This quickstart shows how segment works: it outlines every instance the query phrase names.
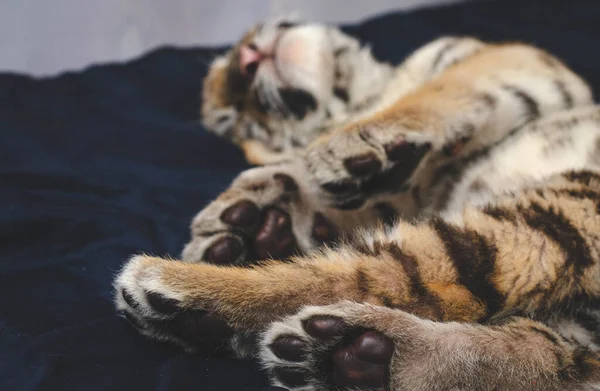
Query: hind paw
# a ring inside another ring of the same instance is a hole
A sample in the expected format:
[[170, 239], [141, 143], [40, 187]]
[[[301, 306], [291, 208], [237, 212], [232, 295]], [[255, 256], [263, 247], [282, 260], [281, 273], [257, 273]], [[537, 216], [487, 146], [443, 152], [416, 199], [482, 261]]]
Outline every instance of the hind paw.
[[389, 127], [358, 123], [335, 133], [312, 144], [306, 152], [306, 160], [308, 169], [315, 181], [329, 196], [331, 206], [343, 210], [349, 210], [361, 208], [369, 198], [381, 194], [393, 194], [406, 192], [410, 188], [409, 181], [432, 147], [432, 143], [426, 134], [406, 132]]
[[365, 390], [380, 391], [389, 390], [390, 384], [389, 370], [395, 350], [395, 342], [383, 333], [372, 328], [370, 324], [359, 321], [376, 315], [377, 307], [347, 302], [343, 302], [331, 306], [317, 307], [307, 307], [297, 314], [282, 321], [274, 323], [264, 335], [260, 343], [261, 348], [260, 357], [268, 371], [274, 385], [285, 387], [294, 391], [329, 390]]
[[133, 326], [142, 334], [157, 340], [173, 342], [183, 347], [189, 351], [211, 351], [227, 345], [232, 340], [234, 332], [225, 321], [216, 315], [205, 310], [199, 302], [178, 280], [178, 275], [172, 273], [174, 267], [183, 266], [179, 272], [179, 276], [185, 276], [185, 266], [192, 266], [173, 261], [143, 256], [134, 256], [125, 266], [115, 281], [115, 303], [117, 308], [129, 323]]
[[259, 260], [270, 259], [285, 259], [295, 255], [304, 253], [324, 243], [335, 241], [338, 236], [338, 228], [319, 209], [313, 198], [308, 195], [305, 179], [295, 165], [291, 163], [257, 168], [244, 172], [234, 182], [230, 188], [196, 216], [192, 224], [192, 241], [186, 245], [182, 255], [183, 260], [190, 262], [204, 261], [222, 265], [246, 265]]

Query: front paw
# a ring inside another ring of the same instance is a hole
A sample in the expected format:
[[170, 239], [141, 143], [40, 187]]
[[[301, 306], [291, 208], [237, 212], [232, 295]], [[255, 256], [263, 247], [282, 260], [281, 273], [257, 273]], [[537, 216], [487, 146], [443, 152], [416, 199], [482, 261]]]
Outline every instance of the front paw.
[[409, 181], [431, 148], [431, 143], [427, 135], [403, 131], [388, 127], [369, 124], [356, 124], [337, 132], [312, 144], [306, 152], [305, 160], [309, 171], [315, 181], [329, 196], [331, 206], [339, 209], [348, 210], [360, 208], [369, 198], [379, 194], [394, 194], [407, 191], [409, 187]]
[[291, 164], [262, 167], [246, 171], [237, 178], [229, 189], [197, 215], [192, 224], [192, 240], [186, 246], [182, 255], [183, 260], [189, 262], [203, 261], [215, 264], [245, 266], [264, 259], [285, 259], [305, 252], [324, 243], [337, 239], [337, 228], [318, 209], [306, 188], [302, 172], [298, 170], [297, 164]]
[[[222, 319], [217, 315], [206, 310], [205, 306], [191, 295], [185, 292], [190, 290], [178, 283], [177, 276], [170, 275], [178, 271], [165, 266], [173, 266], [177, 262], [143, 256], [134, 256], [125, 266], [115, 281], [115, 303], [117, 308], [129, 322], [142, 334], [156, 340], [173, 342], [183, 347], [188, 351], [214, 351], [220, 348], [231, 348], [231, 344], [240, 338], [234, 336], [234, 330]], [[185, 274], [185, 269], [180, 271]]]

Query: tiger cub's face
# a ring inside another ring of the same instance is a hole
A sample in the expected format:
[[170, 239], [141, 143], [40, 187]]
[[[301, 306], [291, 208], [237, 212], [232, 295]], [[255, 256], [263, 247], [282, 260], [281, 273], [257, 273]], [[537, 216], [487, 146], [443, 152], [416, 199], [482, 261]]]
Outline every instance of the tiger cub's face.
[[380, 86], [368, 85], [362, 78], [368, 78], [369, 71], [375, 71], [370, 65], [378, 65], [372, 57], [368, 48], [361, 48], [358, 41], [344, 34], [338, 28], [314, 24], [299, 24], [285, 21], [260, 24], [249, 31], [238, 44], [228, 52], [214, 60], [204, 82], [202, 112], [203, 122], [208, 129], [241, 145], [250, 140], [260, 142], [273, 152], [287, 151], [303, 147], [320, 133], [333, 125], [344, 121], [352, 111], [359, 109], [379, 92]]

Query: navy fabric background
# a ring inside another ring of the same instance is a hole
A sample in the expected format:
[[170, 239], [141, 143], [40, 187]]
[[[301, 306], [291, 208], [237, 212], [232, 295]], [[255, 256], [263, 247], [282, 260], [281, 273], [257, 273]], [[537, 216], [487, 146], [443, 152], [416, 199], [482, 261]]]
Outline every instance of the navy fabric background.
[[[190, 356], [173, 347], [146, 340], [135, 333], [113, 310], [111, 281], [129, 254], [140, 252], [177, 256], [188, 237], [188, 224], [193, 215], [227, 186], [236, 174], [247, 167], [237, 148], [203, 131], [197, 122], [201, 81], [214, 50], [162, 48], [128, 64], [97, 66], [81, 72], [41, 79], [11, 74], [0, 75], [0, 390], [259, 390], [267, 384], [255, 363], [202, 355]], [[600, 3], [593, 1], [517, 1], [472, 3], [406, 14], [390, 14], [347, 29], [371, 44], [377, 57], [397, 63], [415, 48], [442, 34], [472, 34], [488, 40], [521, 40], [539, 45], [563, 58], [598, 89], [600, 85]]]

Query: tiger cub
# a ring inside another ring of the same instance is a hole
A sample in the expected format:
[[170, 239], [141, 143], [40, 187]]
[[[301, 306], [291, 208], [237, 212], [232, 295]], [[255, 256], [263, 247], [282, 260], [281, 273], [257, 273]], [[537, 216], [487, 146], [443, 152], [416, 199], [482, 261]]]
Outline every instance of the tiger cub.
[[[485, 44], [470, 38], [444, 38], [427, 46], [429, 62], [418, 62], [423, 74], [447, 61], [442, 71], [417, 83], [392, 103], [325, 133], [286, 161], [243, 172], [224, 193], [197, 215], [192, 224], [192, 240], [183, 251], [183, 262], [143, 255], [131, 257], [115, 280], [117, 309], [145, 336], [176, 343], [191, 351], [227, 346], [240, 357], [257, 356], [274, 384], [293, 390], [600, 390], [600, 112], [586, 83], [550, 54], [525, 44]], [[463, 44], [478, 46], [460, 56], [451, 54]], [[296, 29], [309, 26], [286, 26], [278, 39], [283, 40]]]

